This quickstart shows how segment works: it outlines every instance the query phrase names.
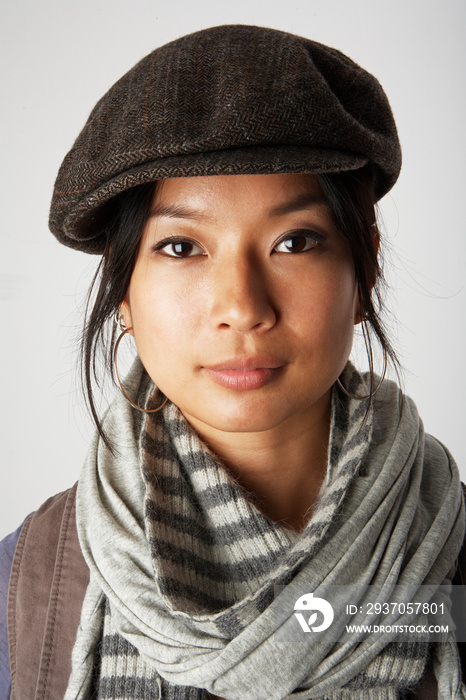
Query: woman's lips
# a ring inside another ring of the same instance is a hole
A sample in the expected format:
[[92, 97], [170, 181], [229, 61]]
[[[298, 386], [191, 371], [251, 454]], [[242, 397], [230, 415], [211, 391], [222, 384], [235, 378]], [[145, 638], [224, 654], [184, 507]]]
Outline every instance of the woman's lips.
[[202, 367], [216, 383], [226, 388], [238, 391], [244, 391], [258, 389], [268, 384], [276, 378], [284, 366], [283, 362], [265, 358], [250, 358], [246, 359], [225, 361], [220, 364], [211, 366]]

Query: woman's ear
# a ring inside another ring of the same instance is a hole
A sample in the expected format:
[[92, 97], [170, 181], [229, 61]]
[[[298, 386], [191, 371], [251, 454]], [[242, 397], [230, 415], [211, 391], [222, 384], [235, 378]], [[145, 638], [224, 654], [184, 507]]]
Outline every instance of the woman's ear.
[[132, 329], [132, 318], [130, 304], [128, 297], [128, 292], [124, 299], [119, 308], [119, 312], [121, 316], [123, 322], [126, 328], [130, 334], [134, 336], [134, 333]]
[[361, 307], [359, 295], [359, 290], [357, 287], [356, 292], [355, 308], [354, 315], [354, 320], [353, 322], [355, 326], [359, 324], [363, 320], [363, 316], [361, 312]]
[[[367, 279], [370, 294], [376, 282], [377, 269], [377, 259], [379, 250], [380, 238], [380, 231], [375, 223], [372, 228], [373, 232], [372, 242], [373, 244], [375, 256], [374, 264], [372, 267]], [[361, 301], [358, 289], [354, 318], [354, 326], [362, 322], [366, 316], [361, 310]]]
[[376, 223], [373, 226], [373, 236], [372, 241], [374, 249], [375, 255], [374, 265], [372, 269], [372, 273], [368, 279], [370, 293], [374, 287], [377, 280], [376, 276], [378, 269], [377, 260], [379, 251], [380, 239], [380, 233]]

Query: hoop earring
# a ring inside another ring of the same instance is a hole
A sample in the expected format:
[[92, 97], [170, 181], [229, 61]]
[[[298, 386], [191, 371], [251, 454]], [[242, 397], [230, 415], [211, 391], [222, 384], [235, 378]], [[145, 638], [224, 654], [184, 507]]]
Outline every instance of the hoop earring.
[[115, 322], [119, 327], [121, 331], [125, 331], [127, 328], [124, 322], [121, 312], [118, 309], [115, 314], [114, 320]]
[[384, 360], [383, 371], [379, 381], [376, 387], [370, 394], [362, 396], [357, 396], [348, 392], [341, 382], [339, 378], [335, 381], [343, 393], [352, 399], [360, 401], [371, 399], [376, 395], [380, 388], [385, 378], [386, 373], [387, 369], [387, 357], [384, 351]]
[[[118, 348], [122, 338], [131, 330], [125, 327], [124, 329], [118, 338], [115, 344], [113, 355], [113, 359], [116, 377], [120, 388], [124, 396], [131, 405], [138, 410], [145, 413], [154, 413], [161, 410], [164, 407], [168, 400], [167, 396], [161, 405], [154, 409], [148, 409], [142, 408], [131, 400], [123, 387], [119, 374], [117, 364], [117, 358]], [[116, 322], [121, 326], [122, 321], [121, 316], [119, 320], [116, 316], [116, 318]]]

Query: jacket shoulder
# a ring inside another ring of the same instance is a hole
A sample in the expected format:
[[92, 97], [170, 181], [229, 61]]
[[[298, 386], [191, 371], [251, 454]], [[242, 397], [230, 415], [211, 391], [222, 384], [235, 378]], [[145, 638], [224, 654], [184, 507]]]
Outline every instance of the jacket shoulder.
[[[458, 596], [457, 607], [455, 614], [455, 619], [466, 622], [466, 534], [462, 547], [458, 556], [456, 572], [452, 582], [453, 585], [462, 587], [462, 595]], [[462, 671], [463, 682], [466, 682], [466, 642], [458, 642], [457, 644], [460, 656]], [[466, 505], [466, 487], [464, 483], [462, 486], [464, 499]]]
[[71, 654], [79, 622], [83, 598], [88, 584], [89, 573], [80, 549], [76, 527], [75, 511], [76, 483], [72, 488], [48, 499], [40, 508], [27, 519], [21, 531], [16, 548], [11, 571], [8, 599], [8, 638], [12, 687], [12, 698], [33, 697], [63, 698], [71, 668]]
[[24, 520], [16, 531], [8, 535], [0, 541], [0, 698], [3, 700], [10, 698], [11, 685], [7, 629], [7, 612], [8, 590], [12, 564], [18, 540], [24, 524]]

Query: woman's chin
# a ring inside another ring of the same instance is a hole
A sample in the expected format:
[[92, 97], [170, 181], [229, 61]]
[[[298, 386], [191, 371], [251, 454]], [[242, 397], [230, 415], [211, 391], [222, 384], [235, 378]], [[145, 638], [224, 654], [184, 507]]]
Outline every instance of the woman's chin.
[[207, 409], [205, 404], [198, 410], [193, 410], [187, 407], [180, 406], [180, 410], [191, 425], [202, 435], [204, 431], [212, 430], [228, 433], [257, 433], [271, 431], [294, 421], [310, 420], [314, 405], [316, 411], [321, 411], [320, 401], [310, 406], [304, 403], [277, 400], [272, 401], [262, 398], [254, 399], [249, 395], [247, 400], [224, 401], [210, 405]]

